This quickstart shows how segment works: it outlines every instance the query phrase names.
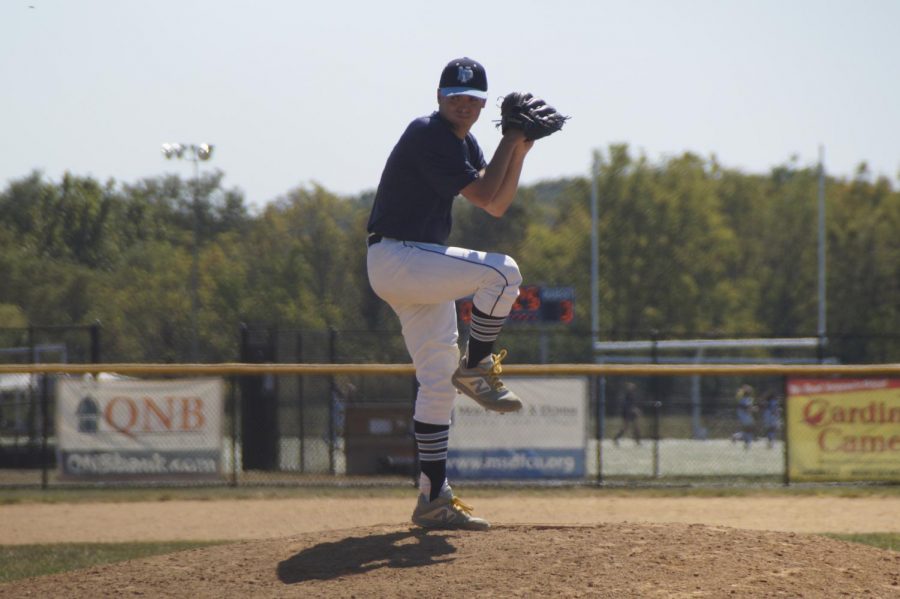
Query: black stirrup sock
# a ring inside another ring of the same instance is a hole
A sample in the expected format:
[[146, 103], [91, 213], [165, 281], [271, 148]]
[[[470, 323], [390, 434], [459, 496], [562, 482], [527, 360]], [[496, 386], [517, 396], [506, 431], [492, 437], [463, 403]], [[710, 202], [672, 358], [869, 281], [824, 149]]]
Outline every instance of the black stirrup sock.
[[435, 425], [414, 421], [414, 431], [417, 444], [420, 467], [421, 472], [427, 476], [431, 485], [429, 500], [433, 501], [439, 494], [446, 478], [446, 465], [449, 440], [449, 425]]
[[472, 368], [492, 352], [495, 341], [499, 335], [506, 318], [502, 317], [498, 318], [487, 315], [473, 306], [467, 350], [466, 368]]

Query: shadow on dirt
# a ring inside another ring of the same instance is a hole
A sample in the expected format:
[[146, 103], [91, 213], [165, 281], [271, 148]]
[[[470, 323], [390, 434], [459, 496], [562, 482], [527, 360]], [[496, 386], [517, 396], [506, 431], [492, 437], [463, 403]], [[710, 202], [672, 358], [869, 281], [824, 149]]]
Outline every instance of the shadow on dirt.
[[322, 543], [304, 550], [278, 564], [277, 572], [279, 580], [287, 585], [312, 580], [327, 580], [342, 576], [365, 573], [382, 567], [403, 568], [426, 566], [453, 561], [453, 558], [445, 557], [457, 551], [451, 544], [445, 534], [416, 530], [359, 537], [351, 537], [335, 542]]

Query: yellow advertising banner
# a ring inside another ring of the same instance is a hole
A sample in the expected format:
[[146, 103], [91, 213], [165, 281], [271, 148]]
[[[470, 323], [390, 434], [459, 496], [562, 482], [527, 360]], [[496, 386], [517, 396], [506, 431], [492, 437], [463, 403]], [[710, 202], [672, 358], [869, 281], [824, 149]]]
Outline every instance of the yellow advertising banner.
[[791, 481], [900, 481], [900, 379], [879, 378], [875, 379], [792, 379], [788, 381], [786, 416], [788, 447], [788, 473]]

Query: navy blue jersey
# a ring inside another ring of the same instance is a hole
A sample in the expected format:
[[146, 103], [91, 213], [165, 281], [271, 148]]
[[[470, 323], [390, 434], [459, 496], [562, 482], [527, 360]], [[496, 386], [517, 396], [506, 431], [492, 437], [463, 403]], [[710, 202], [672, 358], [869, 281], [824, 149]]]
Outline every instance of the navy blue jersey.
[[416, 119], [408, 126], [389, 156], [377, 190], [367, 230], [395, 239], [444, 244], [449, 236], [452, 225], [451, 211], [453, 200], [463, 188], [479, 177], [479, 171], [487, 166], [483, 154], [474, 136], [470, 132], [464, 140], [458, 138], [447, 121], [436, 112], [429, 116]]

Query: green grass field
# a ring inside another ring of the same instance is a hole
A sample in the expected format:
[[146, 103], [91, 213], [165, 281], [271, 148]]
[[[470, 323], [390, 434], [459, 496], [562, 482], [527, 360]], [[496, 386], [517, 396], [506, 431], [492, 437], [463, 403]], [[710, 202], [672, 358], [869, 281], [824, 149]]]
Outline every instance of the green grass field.
[[832, 538], [868, 545], [882, 549], [896, 551], [900, 551], [900, 534], [896, 533], [872, 533], [868, 534], [829, 534], [823, 535]]
[[[318, 497], [409, 497], [412, 481], [390, 486], [336, 486], [331, 484], [296, 486], [288, 486], [116, 488], [53, 488], [42, 490], [36, 487], [26, 488], [0, 489], [0, 505], [24, 503], [61, 503], [159, 501], [190, 500], [200, 501]], [[618, 496], [664, 497], [687, 496], [703, 497], [752, 496], [797, 496], [822, 495], [839, 497], [900, 496], [900, 484], [880, 483], [797, 483], [787, 486], [779, 483], [721, 480], [701, 481], [690, 479], [680, 483], [649, 485], [643, 479], [632, 485], [628, 480], [608, 482], [601, 485], [589, 484], [559, 487], [555, 486], [525, 485], [515, 487], [514, 491], [519, 494], [536, 496], [545, 495], [585, 496], [599, 493]], [[511, 492], [509, 487], [462, 480], [459, 484], [470, 497], [486, 497], [504, 495]]]
[[152, 543], [85, 543], [0, 546], [0, 583], [26, 578], [46, 575], [104, 564], [170, 553], [194, 548], [220, 544], [220, 542], [154, 542]]
[[[271, 498], [348, 496], [359, 497], [380, 497], [407, 496], [410, 489], [397, 487], [348, 488], [328, 487], [278, 488], [225, 488], [128, 489], [53, 489], [46, 491], [35, 489], [0, 490], [0, 504], [44, 502], [50, 503], [197, 500], [233, 500]], [[133, 542], [129, 543], [86, 543], [0, 546], [0, 582], [50, 574], [218, 544], [223, 542]], [[515, 489], [516, 493], [534, 496], [553, 494], [571, 496], [598, 494], [651, 497], [686, 496], [791, 496], [824, 495], [840, 497], [900, 496], [900, 485], [820, 485], [768, 486], [719, 486], [619, 487], [527, 488]], [[900, 533], [874, 533], [870, 534], [828, 534], [824, 536], [900, 552]], [[472, 497], [508, 494], [508, 489], [467, 485], [467, 495]]]

